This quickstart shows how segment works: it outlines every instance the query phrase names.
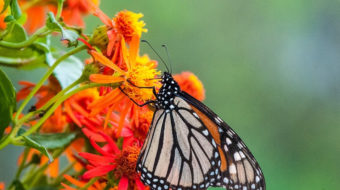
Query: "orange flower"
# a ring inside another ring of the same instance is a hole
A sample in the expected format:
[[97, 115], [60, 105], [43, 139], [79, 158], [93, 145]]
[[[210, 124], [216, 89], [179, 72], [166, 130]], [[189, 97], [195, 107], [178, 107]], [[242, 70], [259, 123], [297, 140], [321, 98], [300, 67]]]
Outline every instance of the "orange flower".
[[[81, 188], [85, 186], [87, 182], [88, 181], [81, 181], [74, 178], [68, 175], [64, 175], [64, 178], [72, 184], [78, 188], [74, 188], [70, 186], [63, 183], [62, 182], [62, 186], [65, 188], [61, 190], [76, 190]], [[107, 183], [105, 181], [101, 181], [97, 180], [97, 181], [93, 183], [90, 187], [86, 188], [89, 190], [101, 190], [106, 189]], [[107, 189], [110, 190], [118, 190], [118, 188], [117, 186]]]
[[[92, 56], [99, 62], [112, 70], [113, 74], [109, 75], [103, 74], [92, 74], [90, 77], [90, 81], [98, 83], [111, 83], [113, 84], [121, 82], [120, 89], [115, 89], [107, 93], [99, 99], [93, 102], [89, 107], [92, 111], [91, 114], [95, 115], [105, 109], [108, 109], [107, 113], [110, 114], [113, 110], [117, 110], [118, 103], [125, 102], [122, 106], [118, 107], [118, 110], [121, 111], [121, 118], [119, 125], [118, 133], [119, 135], [125, 118], [130, 109], [133, 104], [128, 98], [130, 98], [138, 102], [144, 102], [155, 98], [151, 89], [139, 88], [135, 86], [146, 87], [155, 87], [159, 86], [159, 82], [153, 79], [160, 73], [155, 68], [157, 65], [155, 61], [151, 61], [147, 56], [140, 57], [138, 56], [139, 40], [139, 36], [134, 36], [131, 42], [129, 50], [126, 48], [124, 39], [122, 39], [122, 54], [123, 60], [126, 66], [126, 70], [124, 70], [103, 55], [95, 51], [91, 51]], [[107, 126], [109, 116], [107, 115], [104, 126]]]
[[41, 127], [40, 130], [40, 132], [45, 133], [59, 133], [64, 132], [67, 126], [68, 122], [66, 119], [66, 116], [60, 105], [54, 112], [44, 123]]
[[131, 41], [132, 37], [136, 35], [140, 37], [142, 33], [143, 32], [147, 32], [147, 29], [144, 28], [145, 24], [143, 21], [139, 21], [139, 19], [143, 17], [143, 14], [141, 13], [134, 13], [130, 11], [124, 10], [118, 13], [114, 19], [115, 27], [116, 28], [118, 33], [121, 34], [128, 43]]
[[122, 131], [121, 136], [124, 137], [124, 144], [127, 143], [132, 144], [137, 142], [138, 144], [142, 145], [146, 137], [149, 127], [151, 124], [152, 119], [153, 115], [153, 111], [152, 111], [147, 107], [140, 107], [134, 104], [131, 110], [130, 116], [129, 116], [131, 119], [128, 125], [122, 129]]
[[24, 7], [23, 11], [27, 14], [27, 19], [24, 25], [25, 28], [27, 29], [28, 33], [33, 33], [39, 28], [43, 26], [45, 22], [47, 13], [49, 10], [46, 4], [44, 3], [37, 3], [36, 5], [32, 6], [27, 6], [27, 9], [25, 9], [26, 5], [30, 5], [30, 1], [26, 0], [21, 0], [20, 3], [22, 7]]
[[[48, 79], [48, 83], [47, 85], [43, 85], [37, 92], [35, 95], [36, 96], [38, 100], [35, 105], [38, 110], [40, 108], [53, 97], [60, 91], [61, 91], [61, 87], [58, 81], [55, 77], [51, 77]], [[19, 84], [23, 86], [23, 88], [17, 92], [17, 101], [19, 101], [27, 97], [27, 96], [33, 88], [35, 85], [36, 84], [26, 81], [20, 81]]]
[[[115, 18], [114, 17], [112, 21], [105, 13], [103, 13], [99, 8], [93, 7], [95, 10], [94, 15], [100, 18], [102, 22], [106, 25], [106, 32], [108, 40], [109, 40], [107, 46], [106, 51], [106, 55], [111, 59], [114, 64], [121, 60], [121, 48], [126, 44], [121, 44], [122, 38], [130, 45], [133, 36], [137, 36], [140, 38], [142, 32], [147, 32], [147, 29], [144, 28], [145, 24], [144, 22], [138, 20], [143, 16], [141, 13], [137, 14], [130, 11], [124, 10], [118, 13]], [[102, 37], [97, 38], [102, 40]], [[100, 43], [99, 41], [94, 43]], [[97, 34], [100, 35], [102, 34]]]
[[[6, 16], [7, 12], [6, 10], [5, 12], [0, 14], [0, 30], [2, 30], [6, 28], [6, 24], [4, 20]], [[4, 5], [4, 1], [2, 0], [0, 2], [0, 11], [3, 9]]]
[[[83, 19], [83, 17], [87, 15], [91, 12], [95, 10], [92, 9], [92, 6], [96, 7], [99, 6], [99, 0], [68, 0], [66, 1], [65, 1], [62, 14], [62, 18], [63, 18], [65, 23], [69, 25], [83, 27], [85, 26]], [[93, 5], [89, 7], [89, 4], [91, 4]]]
[[98, 118], [92, 117], [90, 117], [90, 110], [88, 109], [88, 105], [99, 98], [99, 93], [97, 89], [95, 88], [90, 88], [92, 89], [87, 89], [75, 94], [64, 102], [65, 111], [72, 121], [80, 127], [87, 124], [88, 122], [92, 122], [99, 123]]
[[[46, 18], [47, 12], [51, 11], [55, 13], [57, 12], [57, 1], [46, 1], [42, 0], [38, 1], [20, 0], [20, 4], [23, 10], [27, 15], [27, 19], [24, 26], [29, 31], [27, 32], [32, 33], [36, 30], [44, 25]], [[99, 0], [66, 0], [64, 3], [62, 14], [61, 16], [66, 24], [74, 26], [84, 27], [83, 17], [87, 15], [94, 10], [91, 8], [99, 5]]]
[[0, 190], [5, 190], [5, 184], [2, 182], [0, 182]]
[[[44, 123], [40, 129], [41, 132], [45, 133], [49, 133], [62, 132], [66, 129], [68, 122], [67, 122], [65, 113], [63, 110], [62, 106], [59, 106], [54, 112]], [[41, 108], [44, 105], [61, 90], [61, 87], [59, 83], [55, 77], [51, 77], [49, 78], [49, 82], [48, 84], [43, 86], [39, 89], [35, 95], [37, 99], [37, 101], [35, 105], [37, 109]], [[23, 86], [24, 86], [21, 90], [17, 92], [17, 101], [19, 101], [27, 97], [27, 96], [35, 85], [36, 84], [26, 81], [20, 81], [19, 84]]]
[[199, 80], [197, 76], [190, 72], [181, 72], [183, 73], [174, 75], [174, 78], [177, 82], [181, 88], [181, 89], [197, 99], [201, 101], [203, 101], [205, 97], [205, 91], [202, 82]]

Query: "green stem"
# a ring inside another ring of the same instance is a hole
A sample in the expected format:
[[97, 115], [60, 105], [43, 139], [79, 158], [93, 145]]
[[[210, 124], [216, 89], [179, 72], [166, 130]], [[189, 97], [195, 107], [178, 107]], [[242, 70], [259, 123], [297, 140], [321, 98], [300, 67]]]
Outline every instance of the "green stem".
[[17, 123], [21, 125], [25, 123], [30, 119], [37, 114], [41, 113], [47, 110], [52, 104], [56, 102], [56, 100], [62, 96], [71, 89], [80, 83], [81, 82], [78, 78], [78, 80], [74, 82], [67, 87], [61, 91], [47, 102], [46, 104], [39, 109], [35, 111], [31, 112], [30, 112], [23, 117], [24, 118], [19, 119], [19, 121]]
[[[98, 87], [100, 86], [104, 86], [104, 84], [95, 83], [91, 83], [87, 85], [85, 85], [74, 90], [59, 98], [53, 105], [44, 115], [37, 123], [24, 133], [23, 132], [22, 136], [27, 136], [31, 134], [37, 130], [48, 118], [55, 110], [57, 107], [67, 99], [78, 92], [88, 88]], [[19, 137], [18, 137], [14, 139], [13, 140], [13, 141], [17, 141]]]
[[71, 163], [67, 166], [67, 167], [60, 172], [58, 176], [54, 181], [54, 183], [53, 181], [54, 186], [60, 185], [60, 184], [64, 178], [64, 174], [65, 174], [73, 168], [76, 163], [75, 161]]
[[56, 18], [58, 21], [61, 16], [63, 7], [64, 0], [58, 0], [58, 6], [57, 11]]
[[93, 178], [81, 188], [79, 189], [82, 190], [86, 190], [94, 183], [98, 180], [98, 177], [94, 177], [96, 178]]
[[[21, 119], [19, 123], [19, 117], [25, 107], [48, 78], [53, 72], [56, 67], [65, 59], [70, 56], [83, 50], [87, 48], [86, 45], [81, 45], [83, 46], [79, 46], [68, 52], [56, 60], [54, 64], [51, 66], [42, 78], [36, 85], [25, 99], [18, 109], [18, 110], [13, 121], [14, 121], [14, 126], [10, 134], [3, 138], [0, 142], [0, 150], [7, 146], [13, 139], [16, 135], [20, 128], [23, 123], [22, 122], [29, 118], [29, 117], [33, 116], [34, 113], [30, 113], [26, 116], [25, 120]], [[27, 133], [28, 131], [25, 133], [30, 134], [36, 130], [39, 126], [33, 129], [32, 131], [33, 126], [30, 130], [29, 129], [30, 133]]]
[[7, 146], [12, 140], [16, 134], [17, 134], [19, 130], [21, 125], [16, 125], [16, 127], [14, 127], [10, 133], [10, 134], [3, 138], [0, 142], [0, 150]]
[[80, 46], [79, 46], [68, 52], [55, 61], [55, 62], [48, 70], [42, 78], [36, 85], [32, 90], [29, 95], [28, 95], [20, 106], [17, 112], [15, 117], [15, 121], [17, 121], [20, 115], [25, 107], [35, 94], [40, 88], [48, 78], [53, 72], [56, 67], [65, 59], [70, 56], [83, 50], [86, 49], [86, 46], [84, 45]]
[[[25, 180], [23, 183], [25, 184], [28, 183], [30, 188], [27, 189], [31, 189], [39, 180], [44, 171], [46, 170], [50, 163], [48, 162], [45, 163], [45, 164], [39, 167], [36, 171], [31, 173]], [[56, 150], [55, 151], [52, 156], [56, 159], [57, 158], [63, 153], [66, 147], [64, 148], [63, 148]]]
[[82, 82], [82, 81], [78, 79], [79, 80], [77, 80], [61, 91], [47, 102], [47, 103], [38, 110], [37, 109], [38, 113], [39, 113], [46, 110], [61, 97], [70, 90], [74, 87]]
[[26, 159], [27, 159], [30, 148], [28, 147], [26, 147], [23, 154], [23, 158], [21, 162], [19, 167], [15, 176], [15, 179], [19, 179], [20, 177], [21, 172], [22, 172], [25, 167]]
[[36, 40], [37, 39], [46, 35], [50, 33], [49, 29], [45, 26], [38, 30], [27, 40], [22, 42], [14, 43], [15, 42], [0, 41], [0, 46], [6, 47], [9, 48], [18, 49], [26, 47], [34, 43]]

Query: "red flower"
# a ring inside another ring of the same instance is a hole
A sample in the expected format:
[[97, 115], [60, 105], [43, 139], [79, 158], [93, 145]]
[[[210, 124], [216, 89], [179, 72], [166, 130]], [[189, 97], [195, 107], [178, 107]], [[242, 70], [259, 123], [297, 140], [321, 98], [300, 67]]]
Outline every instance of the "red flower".
[[113, 173], [114, 178], [119, 180], [118, 189], [126, 190], [127, 189], [133, 189], [137, 188], [141, 190], [146, 188], [145, 187], [140, 180], [139, 177], [135, 169], [140, 149], [140, 146], [135, 145], [131, 146], [123, 146], [122, 150], [120, 150], [113, 140], [110, 137], [103, 133], [100, 133], [105, 139], [107, 143], [105, 146], [101, 147], [92, 140], [90, 139], [92, 146], [102, 155], [98, 155], [84, 152], [78, 154], [86, 159], [89, 163], [87, 166], [88, 171], [86, 171], [82, 177], [85, 179], [90, 179], [94, 177], [101, 177], [106, 179], [106, 175], [110, 172], [114, 172]]

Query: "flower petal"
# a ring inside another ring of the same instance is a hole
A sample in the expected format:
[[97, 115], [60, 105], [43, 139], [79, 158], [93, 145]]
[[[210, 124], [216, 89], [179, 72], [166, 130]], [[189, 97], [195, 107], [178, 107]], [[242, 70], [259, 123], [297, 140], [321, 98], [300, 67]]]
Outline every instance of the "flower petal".
[[135, 182], [137, 186], [138, 190], [145, 190], [145, 188], [144, 184], [140, 181], [139, 177], [136, 177]]
[[102, 64], [118, 72], [119, 74], [124, 75], [127, 73], [121, 69], [116, 65], [110, 61], [110, 60], [100, 53], [96, 51], [92, 50], [91, 52], [90, 50], [90, 54], [98, 61]]
[[70, 176], [65, 174], [66, 175], [63, 175], [65, 179], [66, 179], [74, 185], [78, 186], [76, 187], [81, 187], [85, 185], [86, 183], [78, 181], [78, 180]]
[[80, 152], [79, 155], [89, 161], [91, 164], [96, 166], [101, 165], [108, 165], [106, 164], [114, 162], [115, 158], [113, 157], [106, 156], [102, 156], [98, 155], [85, 152]]
[[112, 19], [111, 19], [103, 12], [98, 8], [96, 8], [95, 12], [93, 14], [99, 18], [106, 26], [113, 27], [114, 24], [113, 23]]
[[135, 65], [136, 58], [138, 54], [139, 46], [140, 39], [138, 35], [134, 35], [132, 38], [130, 45], [129, 54], [129, 63], [131, 66], [131, 68], [134, 64]]
[[85, 179], [89, 179], [95, 177], [106, 175], [106, 174], [114, 169], [115, 169], [116, 166], [112, 165], [102, 165], [104, 166], [99, 166], [87, 171], [87, 172], [84, 173], [83, 178]]
[[128, 188], [128, 178], [124, 176], [120, 179], [120, 181], [118, 186], [118, 190], [127, 190]]
[[90, 79], [92, 82], [99, 83], [107, 84], [110, 83], [116, 83], [124, 81], [124, 78], [119, 76], [106, 75], [100, 74], [92, 74], [90, 75]]

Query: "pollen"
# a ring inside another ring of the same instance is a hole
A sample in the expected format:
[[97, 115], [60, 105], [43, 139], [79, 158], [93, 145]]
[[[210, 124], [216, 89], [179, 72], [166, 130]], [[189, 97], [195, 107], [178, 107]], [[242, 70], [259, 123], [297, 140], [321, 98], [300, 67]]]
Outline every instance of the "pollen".
[[136, 146], [129, 146], [127, 147], [126, 147], [116, 156], [115, 161], [116, 167], [114, 171], [115, 177], [117, 177], [117, 179], [119, 179], [123, 176], [125, 176], [132, 180], [133, 179], [138, 175], [135, 168], [136, 168], [137, 161], [140, 150], [140, 148]]
[[152, 89], [148, 88], [139, 88], [142, 87], [159, 87], [160, 83], [156, 80], [155, 81], [154, 77], [160, 74], [160, 72], [154, 68], [158, 65], [155, 61], [150, 60], [148, 56], [145, 55], [141, 57], [137, 56], [136, 62], [132, 67], [130, 71], [128, 72], [127, 77], [131, 83], [127, 82], [125, 82], [122, 86], [122, 88], [127, 95], [131, 98], [137, 101], [144, 102], [148, 100], [153, 99], [154, 95]]
[[133, 36], [136, 35], [141, 36], [142, 32], [147, 32], [147, 29], [144, 28], [145, 24], [144, 21], [139, 21], [139, 19], [143, 17], [143, 14], [139, 13], [135, 13], [130, 11], [125, 10], [118, 12], [114, 20], [115, 26], [118, 32], [118, 33], [122, 34], [127, 41], [130, 41]]

